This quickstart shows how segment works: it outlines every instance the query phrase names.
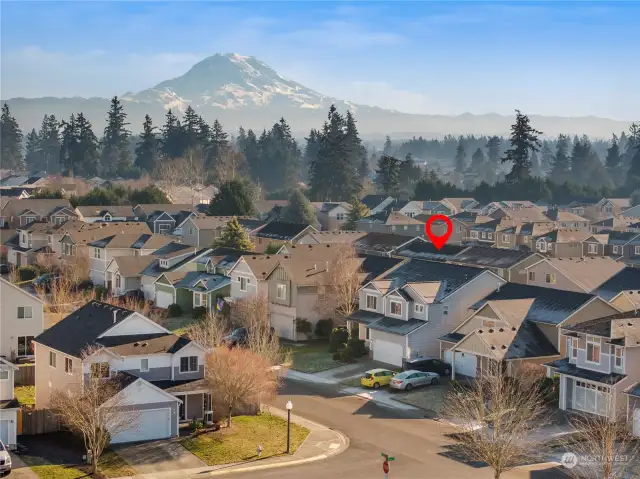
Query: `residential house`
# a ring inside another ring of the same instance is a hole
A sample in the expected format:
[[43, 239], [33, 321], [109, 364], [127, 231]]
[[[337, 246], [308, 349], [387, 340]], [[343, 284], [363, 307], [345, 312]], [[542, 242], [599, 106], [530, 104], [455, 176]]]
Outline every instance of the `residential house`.
[[564, 291], [512, 283], [507, 283], [471, 307], [469, 317], [451, 332], [440, 338], [441, 358], [452, 365], [452, 378], [459, 376], [475, 377], [492, 363], [498, 362], [506, 365], [510, 374], [517, 374], [518, 366], [524, 363], [541, 365], [564, 355], [564, 344], [561, 340], [561, 327], [618, 312], [616, 308], [597, 296], [585, 293]]
[[592, 233], [588, 230], [576, 229], [556, 229], [531, 238], [535, 251], [543, 255], [558, 258], [575, 258], [583, 256], [604, 256], [605, 245], [607, 241], [606, 235]]
[[590, 221], [587, 219], [569, 211], [563, 210], [556, 208], [548, 209], [545, 214], [549, 220], [553, 221], [558, 229], [566, 229], [577, 230], [590, 231]]
[[435, 201], [429, 200], [427, 201], [417, 201], [414, 203], [418, 203], [421, 205], [422, 211], [417, 215], [412, 216], [422, 221], [426, 221], [429, 216], [441, 214], [442, 215], [449, 216], [453, 215], [454, 208], [451, 204], [440, 201]]
[[[233, 218], [233, 216], [203, 216], [199, 215], [189, 217], [184, 223], [182, 227], [182, 241], [186, 244], [201, 248], [213, 246], [215, 241], [219, 236], [222, 230]], [[266, 224], [262, 221], [249, 217], [241, 216], [236, 218], [240, 225], [244, 227], [248, 234], [252, 236], [261, 228]]]
[[277, 244], [275, 245], [289, 244], [296, 245], [308, 232], [315, 232], [318, 230], [310, 225], [277, 221], [271, 221], [255, 232], [254, 237], [255, 250], [258, 252], [263, 252], [269, 244]]
[[620, 310], [625, 311], [640, 309], [640, 269], [628, 267], [625, 267], [599, 286], [595, 292], [601, 297]]
[[[340, 244], [351, 245], [358, 240], [368, 234], [367, 233], [355, 231], [311, 231], [298, 241], [297, 245], [312, 244]], [[287, 248], [286, 244], [283, 248]]]
[[[584, 216], [590, 219], [594, 219], [605, 218], [618, 215], [631, 207], [631, 202], [630, 198], [603, 198], [595, 204], [592, 210], [590, 209], [585, 209], [585, 214]], [[593, 217], [591, 217], [591, 211], [593, 211]]]
[[138, 217], [133, 213], [133, 207], [129, 206], [124, 206], [117, 205], [113, 206], [79, 206], [74, 209], [79, 219], [87, 223], [102, 222], [115, 222], [138, 221]]
[[110, 294], [114, 296], [121, 296], [130, 291], [136, 291], [141, 290], [142, 272], [157, 258], [150, 254], [143, 256], [121, 256], [113, 257], [106, 267], [106, 275], [112, 279], [106, 283]]
[[394, 210], [392, 211], [402, 214], [411, 218], [424, 213], [424, 202], [420, 201], [398, 200], [390, 207]]
[[635, 218], [617, 216], [614, 216], [595, 221], [591, 224], [592, 232], [597, 233], [615, 231], [627, 231], [631, 229], [634, 230], [633, 225], [637, 223], [639, 219]]
[[200, 271], [189, 271], [184, 270], [162, 273], [155, 281], [156, 307], [167, 307], [171, 304], [177, 304], [185, 311], [190, 311], [199, 307], [204, 307], [209, 311], [219, 309], [216, 300], [229, 296], [230, 292], [231, 279], [226, 276]]
[[569, 291], [586, 292], [590, 293], [596, 291], [599, 287], [625, 267], [623, 263], [617, 262], [608, 257], [583, 257], [579, 258], [545, 258], [531, 265], [526, 266], [526, 284]]
[[441, 203], [447, 206], [451, 209], [451, 214], [454, 215], [472, 210], [479, 206], [479, 202], [473, 198], [458, 198], [449, 197], [441, 199]]
[[261, 200], [257, 201], [254, 201], [253, 205], [259, 219], [265, 221], [276, 219], [280, 216], [282, 209], [287, 206], [289, 200]]
[[147, 223], [154, 234], [170, 234], [190, 216], [197, 214], [197, 210], [195, 206], [190, 204], [140, 204], [133, 208], [134, 215]]
[[[461, 245], [469, 240], [469, 230], [476, 225], [494, 221], [491, 217], [481, 215], [475, 212], [464, 211], [448, 217], [452, 223], [451, 234], [446, 244]], [[444, 222], [434, 221], [430, 228], [432, 233], [437, 236], [443, 236], [448, 228]], [[428, 221], [430, 215], [420, 215], [414, 218], [423, 221]]]
[[[205, 378], [205, 349], [194, 341], [176, 335], [139, 313], [92, 300], [44, 332], [34, 340], [36, 361], [35, 400], [37, 409], [49, 407], [51, 394], [55, 390], [65, 391], [82, 386], [82, 376], [112, 377], [121, 383], [124, 406], [139, 410], [139, 421], [130, 429], [114, 432], [110, 441], [115, 444], [129, 442], [163, 439], [178, 435], [179, 423], [194, 420], [211, 420], [211, 400]], [[88, 348], [92, 354], [86, 355]]]
[[640, 205], [635, 205], [623, 210], [619, 213], [619, 216], [624, 217], [635, 218], [636, 220], [640, 219]]
[[496, 202], [493, 202], [478, 208], [480, 214], [497, 218], [506, 216], [506, 210], [512, 210], [525, 208], [531, 210], [538, 210], [542, 212], [535, 204], [529, 201], [500, 201]]
[[548, 375], [559, 375], [559, 409], [578, 411], [612, 418], [618, 413], [620, 408], [627, 406], [627, 398], [623, 393], [640, 380], [640, 321], [637, 311], [629, 311], [605, 316], [576, 324], [567, 325], [562, 328], [562, 340], [566, 345], [566, 352], [561, 359], [548, 363]]
[[422, 237], [410, 237], [398, 234], [384, 233], [367, 233], [353, 243], [357, 252], [362, 254], [384, 256], [393, 256], [398, 251], [406, 247], [410, 244], [416, 243], [427, 243]]
[[230, 270], [236, 265], [243, 255], [259, 255], [259, 253], [249, 251], [237, 250], [232, 248], [222, 247], [218, 247], [208, 251], [206, 255], [201, 256], [196, 260], [197, 266], [197, 271], [206, 272], [226, 276], [230, 276]]
[[317, 221], [323, 231], [329, 231], [340, 230], [346, 222], [351, 208], [350, 204], [345, 202], [313, 202], [312, 204], [315, 210]]
[[0, 357], [0, 441], [10, 450], [14, 450], [17, 446], [17, 431], [18, 423], [17, 414], [20, 407], [20, 402], [16, 399], [14, 391], [14, 374], [18, 367], [6, 360]]
[[55, 224], [60, 224], [65, 222], [70, 219], [75, 219], [77, 216], [68, 200], [64, 199], [30, 199], [11, 199], [4, 205], [0, 214], [0, 227], [15, 229], [36, 221], [49, 222]]
[[361, 219], [356, 222], [356, 230], [363, 232], [394, 233], [400, 235], [417, 237], [425, 235], [425, 222], [417, 219], [411, 218], [401, 213], [388, 209]]
[[452, 330], [466, 318], [470, 307], [506, 282], [488, 270], [439, 262], [413, 259], [400, 264], [389, 272], [364, 285], [360, 291], [359, 310], [350, 316], [349, 322], [359, 324], [359, 337], [367, 342], [374, 360], [398, 366], [403, 364], [404, 359], [426, 356], [438, 356], [440, 348], [438, 338]]
[[0, 228], [0, 256], [5, 257], [9, 257], [9, 248], [6, 243], [13, 244], [18, 244], [17, 230], [15, 230]]
[[42, 300], [23, 289], [0, 277], [0, 356], [12, 360], [33, 355], [32, 344], [33, 338], [43, 331], [44, 323], [43, 304]]
[[628, 401], [627, 416], [632, 423], [632, 432], [635, 437], [640, 437], [640, 383], [636, 383], [632, 386], [624, 391]]
[[610, 256], [624, 262], [632, 262], [638, 257], [640, 257], [640, 234], [623, 231], [610, 231], [606, 233], [607, 237], [607, 242], [605, 246], [605, 255]]
[[387, 195], [372, 194], [364, 196], [360, 201], [369, 209], [371, 214], [375, 214], [380, 212], [388, 208], [396, 200], [392, 197]]
[[163, 235], [154, 235], [149, 232], [148, 227], [145, 223], [141, 223], [148, 232], [135, 232], [130, 229], [120, 231], [88, 242], [87, 245], [90, 249], [89, 256], [89, 261], [90, 277], [95, 285], [101, 285], [111, 289], [112, 275], [106, 270], [112, 259], [116, 257], [133, 257], [150, 255], [167, 244], [171, 243], [171, 238]]

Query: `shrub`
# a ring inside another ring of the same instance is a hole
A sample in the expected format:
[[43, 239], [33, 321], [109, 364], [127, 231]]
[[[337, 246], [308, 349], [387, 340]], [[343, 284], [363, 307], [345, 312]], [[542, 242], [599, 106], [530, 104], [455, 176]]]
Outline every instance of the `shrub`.
[[181, 316], [183, 312], [181, 306], [175, 303], [170, 305], [167, 309], [168, 313], [168, 317], [174, 317]]
[[358, 339], [359, 337], [359, 325], [360, 324], [357, 323], [353, 324], [349, 333], [350, 333], [350, 337], [353, 338]]
[[340, 351], [340, 360], [347, 363], [352, 362], [354, 361], [354, 357], [355, 357], [353, 349], [348, 345], [345, 344], [343, 348]]
[[342, 359], [342, 355], [341, 351], [337, 351], [332, 353], [332, 359], [338, 361]]
[[315, 336], [319, 338], [327, 339], [330, 335], [332, 330], [332, 319], [321, 319], [316, 323], [315, 330]]
[[190, 428], [193, 432], [197, 432], [205, 428], [203, 422], [194, 418], [190, 423]]
[[333, 352], [337, 351], [348, 341], [349, 337], [349, 333], [345, 327], [337, 327], [332, 330], [330, 335], [329, 342], [329, 352]]
[[554, 377], [552, 378], [546, 377], [540, 379], [538, 386], [546, 401], [551, 402], [555, 402], [559, 401], [559, 377]]
[[355, 358], [363, 356], [366, 354], [366, 346], [364, 340], [356, 339], [352, 337], [352, 338], [348, 340], [347, 344], [347, 348], [351, 350]]
[[300, 333], [309, 334], [311, 333], [312, 329], [311, 323], [306, 319], [304, 318], [296, 318], [296, 332]]
[[192, 317], [195, 319], [201, 319], [205, 317], [207, 313], [207, 311], [206, 307], [200, 306], [195, 308], [194, 308], [192, 312]]
[[27, 281], [35, 279], [39, 274], [38, 270], [35, 266], [27, 265], [28, 266], [23, 266], [18, 269], [19, 281]]
[[107, 288], [104, 286], [99, 285], [94, 288], [94, 289], [96, 300], [101, 300], [107, 296], [108, 292]]

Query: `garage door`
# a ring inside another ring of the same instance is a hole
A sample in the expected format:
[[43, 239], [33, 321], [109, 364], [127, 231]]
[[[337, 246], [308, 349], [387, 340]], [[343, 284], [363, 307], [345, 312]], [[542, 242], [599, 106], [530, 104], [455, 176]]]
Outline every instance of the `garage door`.
[[6, 445], [10, 444], [9, 437], [9, 420], [0, 420], [0, 439], [2, 443]]
[[171, 435], [171, 410], [168, 408], [163, 409], [147, 410], [141, 411], [139, 421], [134, 427], [116, 434], [112, 437], [112, 443], [119, 443], [145, 441], [169, 438]]
[[635, 409], [634, 412], [633, 416], [634, 420], [633, 427], [633, 435], [637, 437], [640, 437], [640, 409]]
[[155, 301], [157, 307], [162, 308], [166, 308], [174, 302], [173, 294], [163, 291], [157, 291]]
[[[467, 353], [456, 352], [455, 361], [455, 374], [471, 377], [476, 377], [477, 369], [477, 356]], [[453, 364], [452, 357], [452, 351], [450, 350], [444, 352], [444, 361], [450, 364]]]
[[403, 346], [387, 341], [376, 339], [373, 346], [373, 359], [388, 364], [398, 366], [402, 366], [402, 362], [404, 354], [404, 350]]
[[283, 314], [275, 313], [270, 313], [270, 323], [278, 337], [286, 339], [294, 340], [295, 328], [295, 318]]

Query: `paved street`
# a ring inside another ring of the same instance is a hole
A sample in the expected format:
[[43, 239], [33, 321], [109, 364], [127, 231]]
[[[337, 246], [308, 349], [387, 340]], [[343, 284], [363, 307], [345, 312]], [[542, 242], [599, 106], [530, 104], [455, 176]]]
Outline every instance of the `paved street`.
[[[235, 474], [233, 476], [257, 478], [300, 478], [311, 479], [343, 476], [352, 479], [369, 479], [383, 476], [380, 453], [385, 452], [397, 458], [392, 464], [389, 478], [488, 479], [494, 477], [488, 468], [474, 468], [444, 456], [448, 451], [447, 446], [456, 443], [445, 436], [454, 430], [440, 423], [422, 418], [413, 413], [395, 411], [356, 397], [338, 396], [331, 386], [320, 385], [287, 380], [274, 405], [282, 409], [288, 399], [292, 399], [295, 414], [339, 430], [350, 438], [350, 446], [347, 451], [333, 458], [302, 466]], [[548, 469], [541, 471], [513, 471], [503, 476], [503, 479], [550, 479], [564, 477]]]

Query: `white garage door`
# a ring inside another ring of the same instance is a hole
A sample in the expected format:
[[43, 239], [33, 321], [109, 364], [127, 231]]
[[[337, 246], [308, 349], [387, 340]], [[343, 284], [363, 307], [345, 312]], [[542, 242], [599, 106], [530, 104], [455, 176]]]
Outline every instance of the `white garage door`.
[[402, 366], [402, 362], [404, 354], [404, 349], [402, 345], [397, 344], [387, 341], [376, 339], [373, 346], [373, 359], [385, 363], [397, 366]]
[[0, 441], [2, 441], [2, 443], [6, 445], [10, 444], [9, 435], [9, 420], [0, 420]]
[[[477, 356], [467, 353], [456, 352], [455, 361], [455, 374], [464, 375], [470, 377], [476, 377], [477, 369]], [[453, 365], [451, 349], [444, 352], [444, 361]]]
[[635, 409], [634, 412], [633, 416], [634, 420], [633, 427], [633, 435], [637, 437], [640, 437], [640, 409]]
[[166, 308], [174, 302], [173, 294], [163, 291], [157, 291], [155, 301], [156, 306], [160, 308]]
[[283, 314], [275, 313], [270, 313], [270, 324], [274, 329], [276, 334], [281, 338], [293, 340], [295, 332], [295, 318]]
[[154, 440], [167, 438], [171, 436], [171, 410], [167, 408], [165, 409], [145, 410], [141, 412], [139, 422], [132, 428], [116, 434], [112, 437], [112, 443], [121, 443]]

